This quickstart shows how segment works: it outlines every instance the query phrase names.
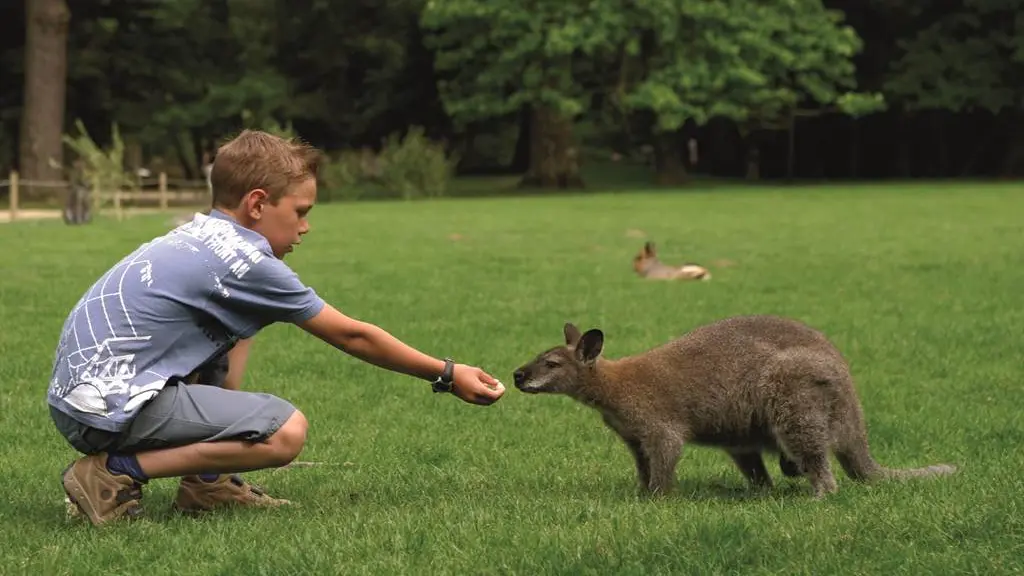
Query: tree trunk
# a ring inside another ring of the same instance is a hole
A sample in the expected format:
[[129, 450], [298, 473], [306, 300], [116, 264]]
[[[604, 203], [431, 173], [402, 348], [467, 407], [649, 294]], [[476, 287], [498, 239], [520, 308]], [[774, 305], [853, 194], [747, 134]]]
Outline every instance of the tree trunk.
[[910, 153], [906, 135], [911, 133], [910, 118], [903, 112], [899, 117], [899, 125], [900, 127], [898, 139], [898, 148], [900, 172], [902, 178], [910, 178], [912, 173]]
[[510, 169], [518, 173], [528, 172], [530, 165], [530, 157], [531, 139], [532, 107], [526, 104], [520, 112], [519, 125], [519, 132]]
[[[26, 15], [25, 71], [22, 114], [20, 132], [20, 171], [24, 180], [62, 180], [63, 146], [67, 69], [67, 50], [68, 28], [71, 15], [65, 0], [27, 0]], [[25, 185], [26, 196], [37, 198], [46, 193], [52, 194], [53, 190]]]
[[745, 145], [745, 179], [752, 181], [756, 181], [760, 179], [760, 148], [756, 130], [748, 129], [741, 131], [742, 139]]
[[193, 160], [190, 157], [192, 153], [187, 149], [185, 141], [187, 132], [182, 132], [172, 139], [173, 147], [179, 162], [182, 172], [184, 178], [192, 180], [198, 179]]
[[682, 149], [678, 140], [679, 136], [678, 132], [670, 132], [666, 133], [658, 133], [655, 137], [654, 156], [657, 184], [664, 186], [680, 186], [685, 184], [688, 178], [682, 155]]
[[946, 168], [948, 166], [949, 158], [946, 136], [944, 113], [940, 111], [934, 111], [932, 118], [933, 127], [937, 149], [938, 162], [935, 163], [935, 177], [941, 178], [945, 177], [947, 173]]
[[849, 159], [849, 171], [851, 179], [856, 179], [859, 177], [860, 157], [860, 128], [859, 121], [855, 118], [851, 117], [849, 118], [851, 130], [850, 136]]
[[579, 153], [573, 141], [573, 125], [571, 119], [566, 118], [556, 111], [544, 106], [537, 105], [533, 107], [531, 116], [530, 139], [529, 170], [522, 180], [519, 186], [526, 187], [555, 188], [564, 189], [584, 186], [579, 171]]

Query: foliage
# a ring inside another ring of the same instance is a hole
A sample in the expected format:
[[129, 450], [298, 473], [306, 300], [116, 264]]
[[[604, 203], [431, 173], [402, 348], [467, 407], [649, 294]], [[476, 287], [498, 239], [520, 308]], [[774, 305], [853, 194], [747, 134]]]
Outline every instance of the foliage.
[[[779, 121], [790, 111], [805, 106], [830, 107], [855, 116], [885, 108], [882, 95], [856, 93], [854, 57], [863, 44], [853, 29], [842, 24], [841, 12], [825, 9], [820, 0], [797, 0], [781, 3], [764, 3], [753, 0], [698, 0], [626, 2], [622, 0], [597, 0], [585, 6], [551, 0], [526, 1], [428, 1], [423, 16], [430, 46], [437, 51], [436, 69], [443, 75], [438, 84], [447, 110], [457, 121], [469, 122], [512, 113], [525, 104], [546, 104], [571, 117], [583, 112], [591, 96], [603, 86], [612, 86], [610, 101], [624, 113], [652, 112], [660, 130], [674, 130], [690, 119], [702, 125], [715, 116], [755, 124]], [[601, 62], [613, 62], [613, 74], [602, 78]]]
[[298, 137], [298, 134], [294, 128], [292, 121], [290, 120], [283, 124], [273, 117], [266, 117], [258, 120], [251, 110], [246, 109], [242, 111], [243, 127], [250, 129], [259, 130], [287, 139], [292, 139]]
[[[651, 142], [649, 131], [701, 124], [711, 117], [727, 118], [723, 130], [775, 123], [794, 107], [839, 110], [858, 116], [897, 102], [903, 110], [924, 109], [958, 112], [963, 123], [938, 114], [957, 134], [945, 140], [969, 154], [978, 141], [1002, 147], [1020, 132], [1014, 120], [1024, 104], [1024, 91], [1015, 79], [1024, 76], [1024, 22], [1015, 0], [960, 0], [942, 5], [905, 0], [756, 2], [752, 0], [591, 0], [585, 3], [544, 0], [405, 0], [334, 2], [327, 0], [136, 0], [73, 2], [67, 53], [67, 115], [82, 120], [106, 147], [107, 126], [116, 122], [131, 143], [139, 143], [144, 159], [199, 178], [198, 161], [225, 134], [276, 123], [325, 148], [376, 146], [388, 135], [421, 125], [431, 138], [458, 143], [474, 131], [516, 139], [516, 114], [527, 104], [543, 104], [577, 121], [595, 121], [624, 147]], [[0, 92], [0, 165], [16, 164], [25, 58], [25, 1], [0, 3], [0, 85], [13, 88]], [[902, 118], [897, 113], [871, 121], [877, 129], [859, 132], [851, 147], [889, 145]], [[475, 141], [493, 151], [467, 150], [466, 165], [480, 164], [480, 158], [505, 154], [503, 146], [486, 136]], [[840, 146], [828, 121], [802, 122], [800, 139], [825, 132]], [[797, 147], [798, 165], [814, 164], [830, 151]], [[900, 135], [922, 151], [933, 143], [928, 135]], [[987, 149], [977, 153], [994, 165], [1003, 150]], [[821, 6], [842, 7], [850, 17], [841, 19]], [[989, 111], [1002, 113], [987, 137]], [[907, 162], [928, 164], [926, 151]], [[879, 160], [878, 170], [887, 171], [897, 163]]]
[[381, 198], [389, 196], [382, 186], [375, 152], [368, 148], [354, 150], [344, 150], [325, 156], [320, 171], [320, 178], [326, 190], [325, 197], [334, 200], [353, 201], [365, 198]]
[[1024, 84], [1014, 79], [1024, 77], [1024, 18], [1019, 11], [1018, 3], [1011, 0], [963, 0], [959, 8], [941, 13], [930, 19], [913, 35], [897, 43], [901, 54], [891, 64], [890, 74], [884, 88], [908, 109], [915, 110], [926, 109], [959, 111], [981, 109], [994, 113], [1011, 108], [1024, 109]]
[[77, 156], [78, 160], [72, 164], [78, 168], [73, 170], [89, 186], [92, 196], [93, 210], [98, 212], [108, 203], [112, 203], [115, 192], [123, 190], [134, 190], [138, 188], [138, 182], [135, 176], [124, 170], [124, 158], [125, 148], [117, 123], [111, 125], [111, 145], [105, 149], [97, 145], [86, 129], [83, 122], [79, 119], [74, 123], [79, 132], [78, 136], [64, 135], [63, 140]]
[[456, 155], [447, 153], [444, 146], [427, 138], [422, 127], [412, 126], [404, 136], [394, 133], [385, 140], [379, 154], [367, 149], [342, 151], [326, 162], [323, 171], [323, 179], [332, 199], [336, 195], [343, 199], [398, 197], [407, 200], [445, 196], [459, 160]]
[[[690, 119], [701, 125], [718, 116], [746, 124], [773, 123], [785, 117], [788, 112], [804, 106], [833, 106], [849, 114], [861, 115], [883, 107], [881, 95], [851, 92], [855, 85], [855, 68], [852, 58], [861, 49], [862, 43], [853, 28], [841, 25], [841, 12], [825, 9], [820, 0], [799, 0], [765, 3], [752, 0], [730, 0], [724, 1], [684, 0], [680, 2], [643, 2], [639, 10], [631, 11], [629, 24], [619, 40], [622, 44], [622, 70], [614, 97], [626, 111], [646, 110], [654, 113], [659, 130], [674, 130]], [[642, 37], [629, 32], [638, 29], [645, 31]]]
[[623, 22], [622, 14], [614, 9], [615, 0], [597, 0], [586, 5], [552, 0], [536, 0], [521, 2], [510, 0], [430, 0], [425, 6], [421, 21], [426, 31], [425, 43], [436, 53], [435, 68], [440, 76], [438, 87], [447, 112], [458, 122], [462, 124], [517, 112], [525, 103], [543, 105], [572, 118], [583, 111], [590, 93], [572, 80], [573, 62], [607, 48], [613, 40], [613, 33]]

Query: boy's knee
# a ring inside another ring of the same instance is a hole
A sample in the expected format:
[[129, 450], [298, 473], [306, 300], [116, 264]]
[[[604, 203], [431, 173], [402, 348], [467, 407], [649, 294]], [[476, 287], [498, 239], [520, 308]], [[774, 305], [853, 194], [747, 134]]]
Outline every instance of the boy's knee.
[[307, 419], [299, 410], [295, 410], [285, 423], [270, 438], [270, 442], [276, 446], [280, 461], [279, 465], [286, 465], [296, 458], [304, 447], [308, 425]]

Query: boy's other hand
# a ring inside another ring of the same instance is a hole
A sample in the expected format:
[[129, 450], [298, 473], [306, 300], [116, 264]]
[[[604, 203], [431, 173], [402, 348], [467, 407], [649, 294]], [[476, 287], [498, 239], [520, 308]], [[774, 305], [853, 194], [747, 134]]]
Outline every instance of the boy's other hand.
[[452, 393], [467, 402], [480, 405], [488, 405], [492, 404], [501, 398], [505, 391], [504, 386], [495, 378], [479, 368], [462, 364], [456, 364], [454, 368]]

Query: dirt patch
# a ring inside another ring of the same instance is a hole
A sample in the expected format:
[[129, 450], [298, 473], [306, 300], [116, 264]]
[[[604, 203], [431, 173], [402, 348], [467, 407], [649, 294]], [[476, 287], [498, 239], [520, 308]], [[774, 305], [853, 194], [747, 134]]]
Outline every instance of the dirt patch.
[[[22, 221], [48, 219], [60, 219], [62, 216], [62, 211], [57, 209], [20, 209], [17, 214], [16, 221]], [[157, 214], [163, 212], [158, 208], [129, 208], [122, 211], [125, 217], [144, 214]], [[11, 222], [10, 214], [10, 210], [0, 210], [0, 223], [6, 223]], [[187, 216], [176, 216], [176, 220], [184, 217], [190, 220], [194, 212], [186, 209], [181, 209], [182, 214], [187, 213]], [[112, 210], [104, 210], [103, 215], [107, 217], [113, 218], [114, 214]], [[167, 214], [174, 214], [175, 210], [167, 210]]]
[[[22, 209], [20, 209], [17, 214], [17, 221], [27, 220], [50, 219], [57, 219], [61, 218], [61, 210]], [[9, 210], [0, 210], [0, 223], [6, 223], [11, 221], [11, 214]]]

